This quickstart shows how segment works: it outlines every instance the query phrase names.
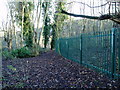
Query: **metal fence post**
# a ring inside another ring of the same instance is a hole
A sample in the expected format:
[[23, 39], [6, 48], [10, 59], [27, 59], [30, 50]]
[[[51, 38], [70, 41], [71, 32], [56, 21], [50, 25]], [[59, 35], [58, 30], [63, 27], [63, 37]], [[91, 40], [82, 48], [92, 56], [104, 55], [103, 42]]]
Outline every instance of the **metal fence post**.
[[[118, 30], [119, 34], [118, 39], [119, 37], [118, 46], [118, 69], [120, 74], [120, 30]], [[120, 29], [120, 28], [119, 27], [119, 29]]]
[[[4, 38], [0, 37], [0, 78], [2, 79], [2, 43], [3, 39]], [[0, 82], [0, 90], [2, 89], [2, 80]]]
[[67, 52], [67, 56], [69, 60], [69, 39], [67, 39], [67, 48], [68, 46]]
[[62, 55], [61, 52], [61, 42], [59, 38], [57, 42], [58, 44], [58, 52], [61, 56]]
[[117, 29], [113, 28], [112, 27], [112, 31], [111, 44], [111, 48], [112, 60], [112, 71], [111, 75], [112, 73], [112, 78], [114, 78], [115, 68], [116, 70], [115, 65], [116, 67], [115, 63], [116, 65], [115, 60], [115, 30]]
[[83, 42], [82, 38], [83, 38], [81, 33], [80, 40], [80, 64], [82, 64], [82, 40]]

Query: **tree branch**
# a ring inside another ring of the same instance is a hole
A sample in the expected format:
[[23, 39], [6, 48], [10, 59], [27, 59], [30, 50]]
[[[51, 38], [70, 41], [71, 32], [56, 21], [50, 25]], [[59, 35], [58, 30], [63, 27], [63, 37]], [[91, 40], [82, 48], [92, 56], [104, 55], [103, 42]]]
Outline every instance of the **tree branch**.
[[61, 8], [61, 12], [60, 13], [64, 14], [75, 17], [78, 17], [90, 19], [100, 20], [104, 20], [109, 19], [119, 24], [120, 24], [120, 15], [111, 15], [107, 14], [99, 16], [100, 17], [95, 16], [81, 15], [70, 13], [62, 9]]
[[63, 10], [61, 10], [61, 13], [71, 16], [78, 17], [86, 18], [91, 19], [98, 19], [100, 17], [93, 16], [81, 15], [70, 13], [67, 12]]
[[85, 5], [89, 7], [90, 8], [98, 8], [106, 5], [110, 2], [108, 2], [99, 6], [91, 6], [85, 3], [77, 1], [73, 1], [65, 4], [67, 5], [68, 4], [77, 3]]

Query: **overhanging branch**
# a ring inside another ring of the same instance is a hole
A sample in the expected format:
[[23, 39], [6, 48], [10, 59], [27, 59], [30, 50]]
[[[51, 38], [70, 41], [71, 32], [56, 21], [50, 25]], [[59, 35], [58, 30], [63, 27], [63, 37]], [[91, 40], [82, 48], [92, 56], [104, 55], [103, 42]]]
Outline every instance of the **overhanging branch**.
[[120, 15], [110, 15], [108, 14], [102, 15], [99, 17], [95, 16], [81, 15], [70, 13], [62, 9], [61, 8], [61, 12], [60, 13], [64, 14], [75, 17], [78, 17], [90, 19], [100, 20], [104, 20], [109, 19], [119, 24], [120, 24]]
[[98, 19], [100, 17], [93, 16], [81, 15], [70, 13], [67, 12], [63, 10], [61, 10], [61, 13], [72, 16], [77, 17], [79, 17], [91, 19]]

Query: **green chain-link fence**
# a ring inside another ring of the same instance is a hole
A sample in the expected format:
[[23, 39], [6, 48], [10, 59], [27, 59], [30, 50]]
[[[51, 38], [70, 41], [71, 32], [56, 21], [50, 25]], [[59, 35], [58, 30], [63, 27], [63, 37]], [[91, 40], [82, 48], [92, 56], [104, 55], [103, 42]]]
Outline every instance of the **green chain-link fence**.
[[56, 41], [56, 52], [57, 52], [61, 55], [68, 59], [72, 60], [88, 67], [89, 68], [93, 69], [97, 71], [99, 71], [113, 78], [119, 78], [120, 76], [120, 29], [118, 28], [113, 28], [113, 29], [109, 31], [99, 32], [84, 33], [79, 36], [75, 37], [65, 38], [60, 38], [57, 40]]

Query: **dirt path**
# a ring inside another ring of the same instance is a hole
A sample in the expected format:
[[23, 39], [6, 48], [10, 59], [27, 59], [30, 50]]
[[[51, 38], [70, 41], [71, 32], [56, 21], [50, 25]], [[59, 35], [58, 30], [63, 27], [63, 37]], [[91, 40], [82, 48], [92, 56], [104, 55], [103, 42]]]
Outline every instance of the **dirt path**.
[[3, 77], [4, 75], [3, 82], [3, 87], [9, 86], [10, 85], [16, 87], [29, 87], [34, 88], [32, 87], [43, 88], [69, 88], [67, 87], [74, 88], [81, 88], [83, 87], [88, 88], [95, 87], [99, 88], [112, 87], [119, 87], [120, 85], [117, 81], [113, 80], [111, 80], [103, 75], [101, 75], [91, 70], [79, 65], [79, 64], [72, 61], [66, 59], [60, 56], [54, 52], [53, 51], [49, 51], [51, 52], [44, 53], [39, 56], [31, 58], [27, 58], [16, 60], [11, 60], [3, 61]]

